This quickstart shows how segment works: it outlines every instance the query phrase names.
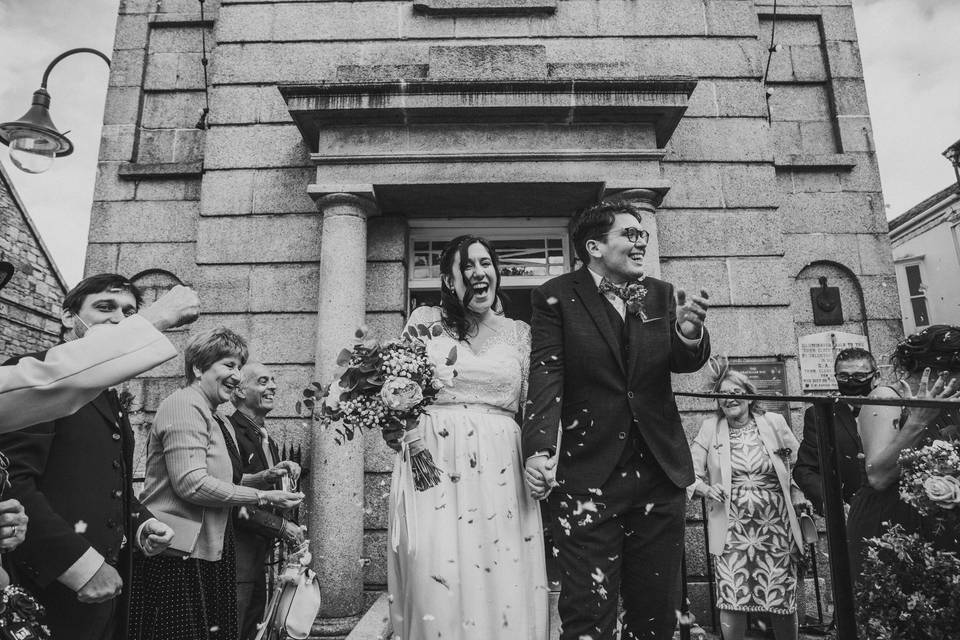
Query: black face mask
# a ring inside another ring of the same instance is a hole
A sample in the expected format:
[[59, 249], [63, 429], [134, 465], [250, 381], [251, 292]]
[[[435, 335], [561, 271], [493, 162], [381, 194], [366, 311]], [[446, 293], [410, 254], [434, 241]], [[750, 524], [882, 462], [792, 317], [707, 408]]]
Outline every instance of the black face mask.
[[850, 381], [843, 383], [838, 382], [838, 388], [841, 395], [846, 396], [866, 396], [873, 390], [873, 379], [871, 379], [861, 383]]

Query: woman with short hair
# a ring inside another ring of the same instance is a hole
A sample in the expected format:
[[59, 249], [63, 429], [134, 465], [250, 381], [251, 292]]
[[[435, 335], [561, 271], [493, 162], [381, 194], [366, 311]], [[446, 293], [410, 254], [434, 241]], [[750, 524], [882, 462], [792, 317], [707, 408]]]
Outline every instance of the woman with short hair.
[[227, 328], [218, 328], [193, 336], [184, 351], [186, 386], [169, 395], [159, 406], [147, 442], [145, 484], [141, 502], [176, 532], [173, 543], [165, 554], [149, 558], [135, 553], [130, 628], [137, 640], [237, 640], [236, 575], [230, 512], [233, 505], [269, 505], [288, 509], [302, 502], [302, 494], [266, 489], [282, 472], [281, 465], [258, 474], [235, 477], [230, 455], [239, 456], [231, 424], [217, 411], [240, 382], [240, 370], [249, 356], [245, 339]]
[[[688, 495], [706, 498], [710, 553], [714, 555], [717, 578], [717, 607], [720, 611], [722, 633], [725, 640], [742, 640], [745, 634], [747, 613], [764, 612], [770, 614], [777, 640], [797, 640], [796, 594], [799, 560], [803, 553], [802, 538], [797, 512], [809, 509], [809, 504], [798, 487], [791, 481], [790, 464], [795, 463], [799, 444], [782, 415], [759, 409], [752, 400], [729, 398], [719, 400], [716, 415], [706, 418], [691, 447], [697, 481], [688, 488]], [[712, 382], [714, 392], [738, 395], [757, 393], [755, 386], [744, 374], [730, 369], [726, 362], [714, 360]]]

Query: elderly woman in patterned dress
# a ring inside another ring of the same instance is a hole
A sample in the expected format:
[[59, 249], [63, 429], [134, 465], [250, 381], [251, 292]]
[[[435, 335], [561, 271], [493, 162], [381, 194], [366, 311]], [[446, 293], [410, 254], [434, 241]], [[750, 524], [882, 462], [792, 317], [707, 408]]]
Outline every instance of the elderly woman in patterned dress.
[[[717, 578], [717, 606], [720, 612], [724, 640], [743, 640], [748, 612], [764, 612], [770, 615], [777, 640], [797, 640], [796, 594], [799, 561], [803, 547], [797, 512], [810, 507], [797, 486], [792, 484], [789, 465], [795, 462], [799, 443], [781, 415], [763, 411], [744, 399], [721, 399], [716, 414], [705, 420], [691, 447], [697, 481], [688, 488], [688, 494], [706, 498], [710, 553], [714, 555]], [[716, 367], [713, 383], [715, 392], [731, 394], [756, 394], [756, 388], [746, 376], [727, 367]]]

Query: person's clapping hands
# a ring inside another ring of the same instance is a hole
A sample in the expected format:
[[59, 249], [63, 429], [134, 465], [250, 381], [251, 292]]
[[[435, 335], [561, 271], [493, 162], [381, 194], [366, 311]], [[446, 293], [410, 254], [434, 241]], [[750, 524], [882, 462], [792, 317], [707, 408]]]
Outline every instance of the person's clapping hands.
[[15, 499], [11, 499], [0, 502], [0, 552], [5, 552], [13, 550], [25, 540], [28, 518], [21, 503]]

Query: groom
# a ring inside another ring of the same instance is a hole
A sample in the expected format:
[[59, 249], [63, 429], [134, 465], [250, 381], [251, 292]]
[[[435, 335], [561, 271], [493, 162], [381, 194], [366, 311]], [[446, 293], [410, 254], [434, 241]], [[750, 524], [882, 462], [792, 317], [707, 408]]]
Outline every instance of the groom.
[[[532, 292], [532, 346], [527, 413], [522, 435], [525, 476], [536, 498], [549, 495], [552, 534], [561, 572], [560, 614], [563, 640], [607, 640], [615, 637], [619, 595], [623, 602], [623, 639], [670, 640], [680, 606], [680, 571], [684, 540], [685, 488], [694, 481], [692, 461], [671, 386], [671, 372], [694, 372], [704, 364], [710, 353], [708, 333], [703, 325], [708, 305], [705, 292], [690, 299], [667, 282], [642, 275], [648, 236], [637, 210], [627, 203], [601, 203], [576, 214], [570, 221], [570, 236], [584, 267], [551, 280]], [[558, 428], [564, 429], [557, 457]]]

